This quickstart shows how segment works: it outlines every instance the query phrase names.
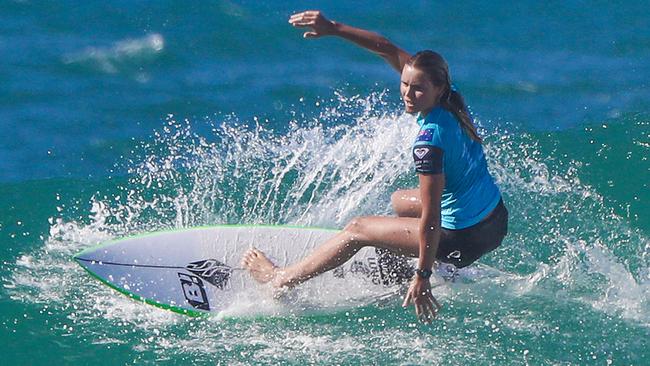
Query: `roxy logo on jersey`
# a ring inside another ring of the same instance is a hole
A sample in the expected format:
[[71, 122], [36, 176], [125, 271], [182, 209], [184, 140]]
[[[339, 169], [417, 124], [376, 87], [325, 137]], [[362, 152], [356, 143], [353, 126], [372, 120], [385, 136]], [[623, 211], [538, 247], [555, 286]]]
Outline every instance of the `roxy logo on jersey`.
[[423, 147], [419, 148], [415, 148], [413, 151], [416, 156], [418, 159], [422, 159], [429, 151], [429, 148]]
[[437, 174], [443, 172], [443, 151], [439, 148], [435, 146], [417, 146], [413, 148], [413, 155], [416, 171], [417, 173], [430, 174]]

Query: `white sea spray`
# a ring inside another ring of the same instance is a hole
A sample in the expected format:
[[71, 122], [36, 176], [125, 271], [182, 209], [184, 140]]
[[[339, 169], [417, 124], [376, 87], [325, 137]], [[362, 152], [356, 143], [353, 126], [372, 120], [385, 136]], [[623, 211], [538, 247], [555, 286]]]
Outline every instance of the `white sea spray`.
[[[476, 340], [493, 340], [491, 354], [501, 360], [514, 354], [527, 361], [535, 352], [518, 346], [502, 349], [499, 342], [513, 335], [559, 337], [566, 331], [545, 313], [544, 305], [562, 309], [582, 306], [593, 311], [578, 321], [597, 321], [602, 314], [648, 328], [648, 239], [612, 212], [601, 195], [579, 180], [580, 162], [570, 162], [566, 168], [552, 168], [532, 136], [499, 131], [487, 135], [485, 146], [490, 168], [503, 191], [511, 215], [510, 233], [502, 247], [482, 261], [496, 268], [487, 278], [455, 285], [436, 292], [447, 306], [435, 331], [447, 334], [448, 338], [426, 335], [415, 345], [411, 340], [420, 333], [409, 310], [398, 308], [399, 295], [373, 313], [352, 298], [363, 284], [351, 284], [342, 291], [321, 286], [322, 302], [335, 310], [306, 308], [270, 301], [265, 305], [259, 298], [245, 299], [216, 318], [191, 320], [132, 301], [89, 279], [69, 258], [78, 251], [109, 239], [146, 231], [223, 223], [288, 224], [340, 227], [353, 216], [367, 214], [390, 214], [388, 199], [394, 189], [415, 185], [408, 148], [417, 130], [412, 116], [382, 111], [381, 97], [339, 98], [338, 105], [324, 107], [317, 121], [291, 120], [287, 131], [281, 135], [269, 130], [257, 119], [248, 124], [233, 120], [207, 122], [212, 133], [196, 133], [197, 121], [177, 121], [171, 116], [128, 164], [129, 178], [110, 195], [98, 194], [89, 202], [86, 220], [51, 218], [49, 235], [39, 250], [21, 255], [4, 287], [14, 300], [66, 314], [65, 333], [94, 338], [93, 342], [112, 344], [130, 343], [137, 352], [153, 351], [162, 358], [185, 352], [192, 357], [218, 357], [225, 352], [233, 363], [252, 359], [262, 362], [305, 360], [330, 363], [367, 358], [378, 344], [390, 360], [416, 365], [422, 357], [439, 362], [477, 358]], [[457, 353], [443, 356], [431, 350], [451, 348]], [[322, 315], [339, 319], [331, 322], [319, 320]], [[307, 285], [303, 296], [314, 296]], [[311, 323], [317, 323], [321, 329], [314, 333]]]

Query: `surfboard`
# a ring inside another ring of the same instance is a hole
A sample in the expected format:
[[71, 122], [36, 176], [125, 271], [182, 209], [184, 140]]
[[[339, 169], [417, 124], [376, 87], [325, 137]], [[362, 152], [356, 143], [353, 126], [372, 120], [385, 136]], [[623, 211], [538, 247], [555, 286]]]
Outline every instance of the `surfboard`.
[[[243, 294], [258, 291], [260, 287], [240, 265], [241, 258], [248, 248], [255, 247], [264, 252], [276, 265], [283, 266], [303, 258], [317, 246], [334, 236], [339, 230], [284, 226], [250, 226], [222, 225], [151, 233], [129, 237], [105, 243], [82, 251], [74, 256], [74, 260], [94, 277], [110, 287], [138, 301], [183, 314], [194, 316], [220, 312], [231, 307]], [[323, 291], [341, 296], [353, 296], [378, 298], [395, 291], [395, 287], [408, 281], [413, 275], [413, 260], [390, 254], [385, 250], [366, 247], [337, 269], [327, 272], [308, 281], [313, 291], [310, 297], [325, 296]], [[352, 283], [357, 287], [346, 294]]]

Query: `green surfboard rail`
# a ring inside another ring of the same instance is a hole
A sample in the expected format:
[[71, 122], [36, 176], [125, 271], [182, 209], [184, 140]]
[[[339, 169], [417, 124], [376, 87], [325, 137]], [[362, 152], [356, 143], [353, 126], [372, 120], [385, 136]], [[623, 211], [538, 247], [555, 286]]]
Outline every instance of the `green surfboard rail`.
[[121, 294], [126, 296], [137, 302], [144, 303], [161, 309], [188, 316], [195, 317], [209, 316], [211, 312], [205, 311], [199, 311], [187, 309], [172, 305], [158, 302], [154, 300], [140, 296], [125, 289], [116, 286], [96, 274], [77, 259], [83, 255], [101, 248], [106, 247], [125, 240], [154, 236], [167, 233], [175, 233], [217, 228], [276, 228], [281, 229], [285, 228], [310, 230], [339, 231], [339, 229], [311, 227], [288, 225], [271, 225], [267, 224], [253, 225], [240, 225], [236, 224], [232, 225], [225, 224], [223, 225], [210, 225], [187, 228], [162, 230], [153, 232], [137, 234], [108, 241], [85, 249], [72, 256], [72, 260], [76, 262], [87, 272], [93, 277], [105, 285]]

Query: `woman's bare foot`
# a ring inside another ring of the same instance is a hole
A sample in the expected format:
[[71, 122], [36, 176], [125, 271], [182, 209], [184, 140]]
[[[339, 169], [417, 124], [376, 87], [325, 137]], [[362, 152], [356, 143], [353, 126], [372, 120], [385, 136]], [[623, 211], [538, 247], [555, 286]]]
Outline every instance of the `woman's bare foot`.
[[241, 262], [241, 265], [248, 270], [252, 277], [258, 282], [262, 284], [265, 284], [272, 281], [278, 276], [279, 268], [272, 263], [262, 252], [255, 248], [249, 248], [244, 255]]

